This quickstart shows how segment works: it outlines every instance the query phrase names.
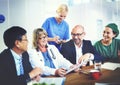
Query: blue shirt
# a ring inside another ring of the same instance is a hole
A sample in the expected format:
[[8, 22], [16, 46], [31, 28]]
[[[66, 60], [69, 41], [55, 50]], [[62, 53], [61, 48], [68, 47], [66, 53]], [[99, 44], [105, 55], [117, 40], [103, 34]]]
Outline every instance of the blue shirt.
[[11, 51], [11, 52], [15, 61], [15, 62], [17, 73], [18, 76], [21, 75], [20, 68], [20, 60], [22, 60], [22, 54], [21, 56], [16, 53], [12, 50]]
[[55, 67], [51, 58], [47, 50], [46, 52], [42, 52], [42, 54], [44, 57], [45, 66], [47, 66], [51, 68], [55, 68]]
[[[59, 36], [61, 38], [59, 39], [65, 40], [69, 39], [69, 26], [66, 21], [63, 20], [61, 23], [58, 23], [55, 18], [56, 17], [51, 17], [47, 19], [46, 20], [43, 24], [42, 26], [44, 30], [45, 29], [48, 34], [48, 37], [52, 37], [52, 38], [56, 36]], [[49, 44], [53, 44], [54, 45], [58, 48], [61, 46], [59, 45], [54, 42], [49, 42]]]

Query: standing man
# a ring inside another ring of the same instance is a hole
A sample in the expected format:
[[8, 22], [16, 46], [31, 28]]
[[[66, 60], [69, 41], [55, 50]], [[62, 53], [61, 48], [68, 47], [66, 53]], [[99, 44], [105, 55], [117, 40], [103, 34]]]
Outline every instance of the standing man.
[[85, 33], [84, 28], [84, 27], [80, 25], [76, 25], [72, 30], [71, 34], [72, 38], [71, 40], [67, 42], [62, 45], [61, 50], [62, 55], [72, 63], [75, 64], [81, 63], [81, 62], [89, 59], [92, 60], [101, 60], [101, 58], [97, 53], [91, 43], [92, 42], [88, 40], [84, 40]]
[[66, 42], [67, 39], [69, 39], [69, 27], [68, 23], [64, 20], [67, 16], [68, 12], [68, 8], [66, 4], [61, 4], [56, 11], [57, 15], [58, 16], [52, 17], [51, 17], [47, 19], [46, 20], [43, 24], [42, 27], [43, 28], [45, 29], [48, 35], [48, 40], [49, 44], [53, 44], [54, 45], [60, 50], [60, 47], [62, 43]]
[[26, 30], [21, 27], [17, 26], [14, 26], [10, 28], [5, 31], [3, 36], [5, 45], [7, 46], [7, 50], [6, 48], [3, 52], [0, 53], [0, 84], [3, 85], [27, 85], [27, 82], [33, 79], [38, 80], [40, 79], [41, 69], [37, 67], [33, 69], [29, 61], [29, 56], [27, 52], [26, 53], [27, 49], [28, 41], [26, 34]]

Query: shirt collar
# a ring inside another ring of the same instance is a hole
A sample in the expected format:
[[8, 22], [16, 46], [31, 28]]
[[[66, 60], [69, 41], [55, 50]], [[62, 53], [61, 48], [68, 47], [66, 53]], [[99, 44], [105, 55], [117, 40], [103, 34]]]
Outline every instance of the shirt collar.
[[15, 53], [15, 50], [14, 52], [11, 48], [10, 50], [14, 58], [15, 59], [19, 60], [22, 59], [22, 55], [17, 55], [19, 54]]
[[81, 46], [79, 47], [74, 43], [75, 47], [77, 48], [82, 48], [83, 44], [81, 42]]

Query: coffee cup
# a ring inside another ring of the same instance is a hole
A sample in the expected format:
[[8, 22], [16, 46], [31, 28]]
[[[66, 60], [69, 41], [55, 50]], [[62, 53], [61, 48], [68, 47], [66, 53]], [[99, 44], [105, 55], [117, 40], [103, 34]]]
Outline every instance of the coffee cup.
[[98, 80], [100, 78], [101, 74], [102, 73], [98, 70], [94, 70], [96, 69], [90, 71], [90, 72], [92, 79]]

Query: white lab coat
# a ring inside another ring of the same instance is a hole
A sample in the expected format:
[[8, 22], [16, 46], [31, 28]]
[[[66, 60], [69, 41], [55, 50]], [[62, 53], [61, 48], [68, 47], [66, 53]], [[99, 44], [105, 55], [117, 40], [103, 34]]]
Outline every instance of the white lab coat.
[[[55, 67], [55, 69], [53, 68], [51, 68], [47, 66], [45, 66], [44, 58], [41, 52], [42, 51], [36, 51], [36, 49], [33, 49], [27, 53], [31, 54], [30, 55], [30, 61], [33, 67], [41, 67], [43, 70], [43, 74], [46, 75], [55, 75], [55, 73], [56, 69], [61, 68], [63, 68], [67, 70], [71, 67], [70, 66], [74, 65], [69, 61], [70, 60], [65, 59], [62, 55], [54, 45], [48, 45], [48, 49], [47, 47], [50, 56], [52, 60]], [[51, 51], [52, 49], [52, 53]]]

